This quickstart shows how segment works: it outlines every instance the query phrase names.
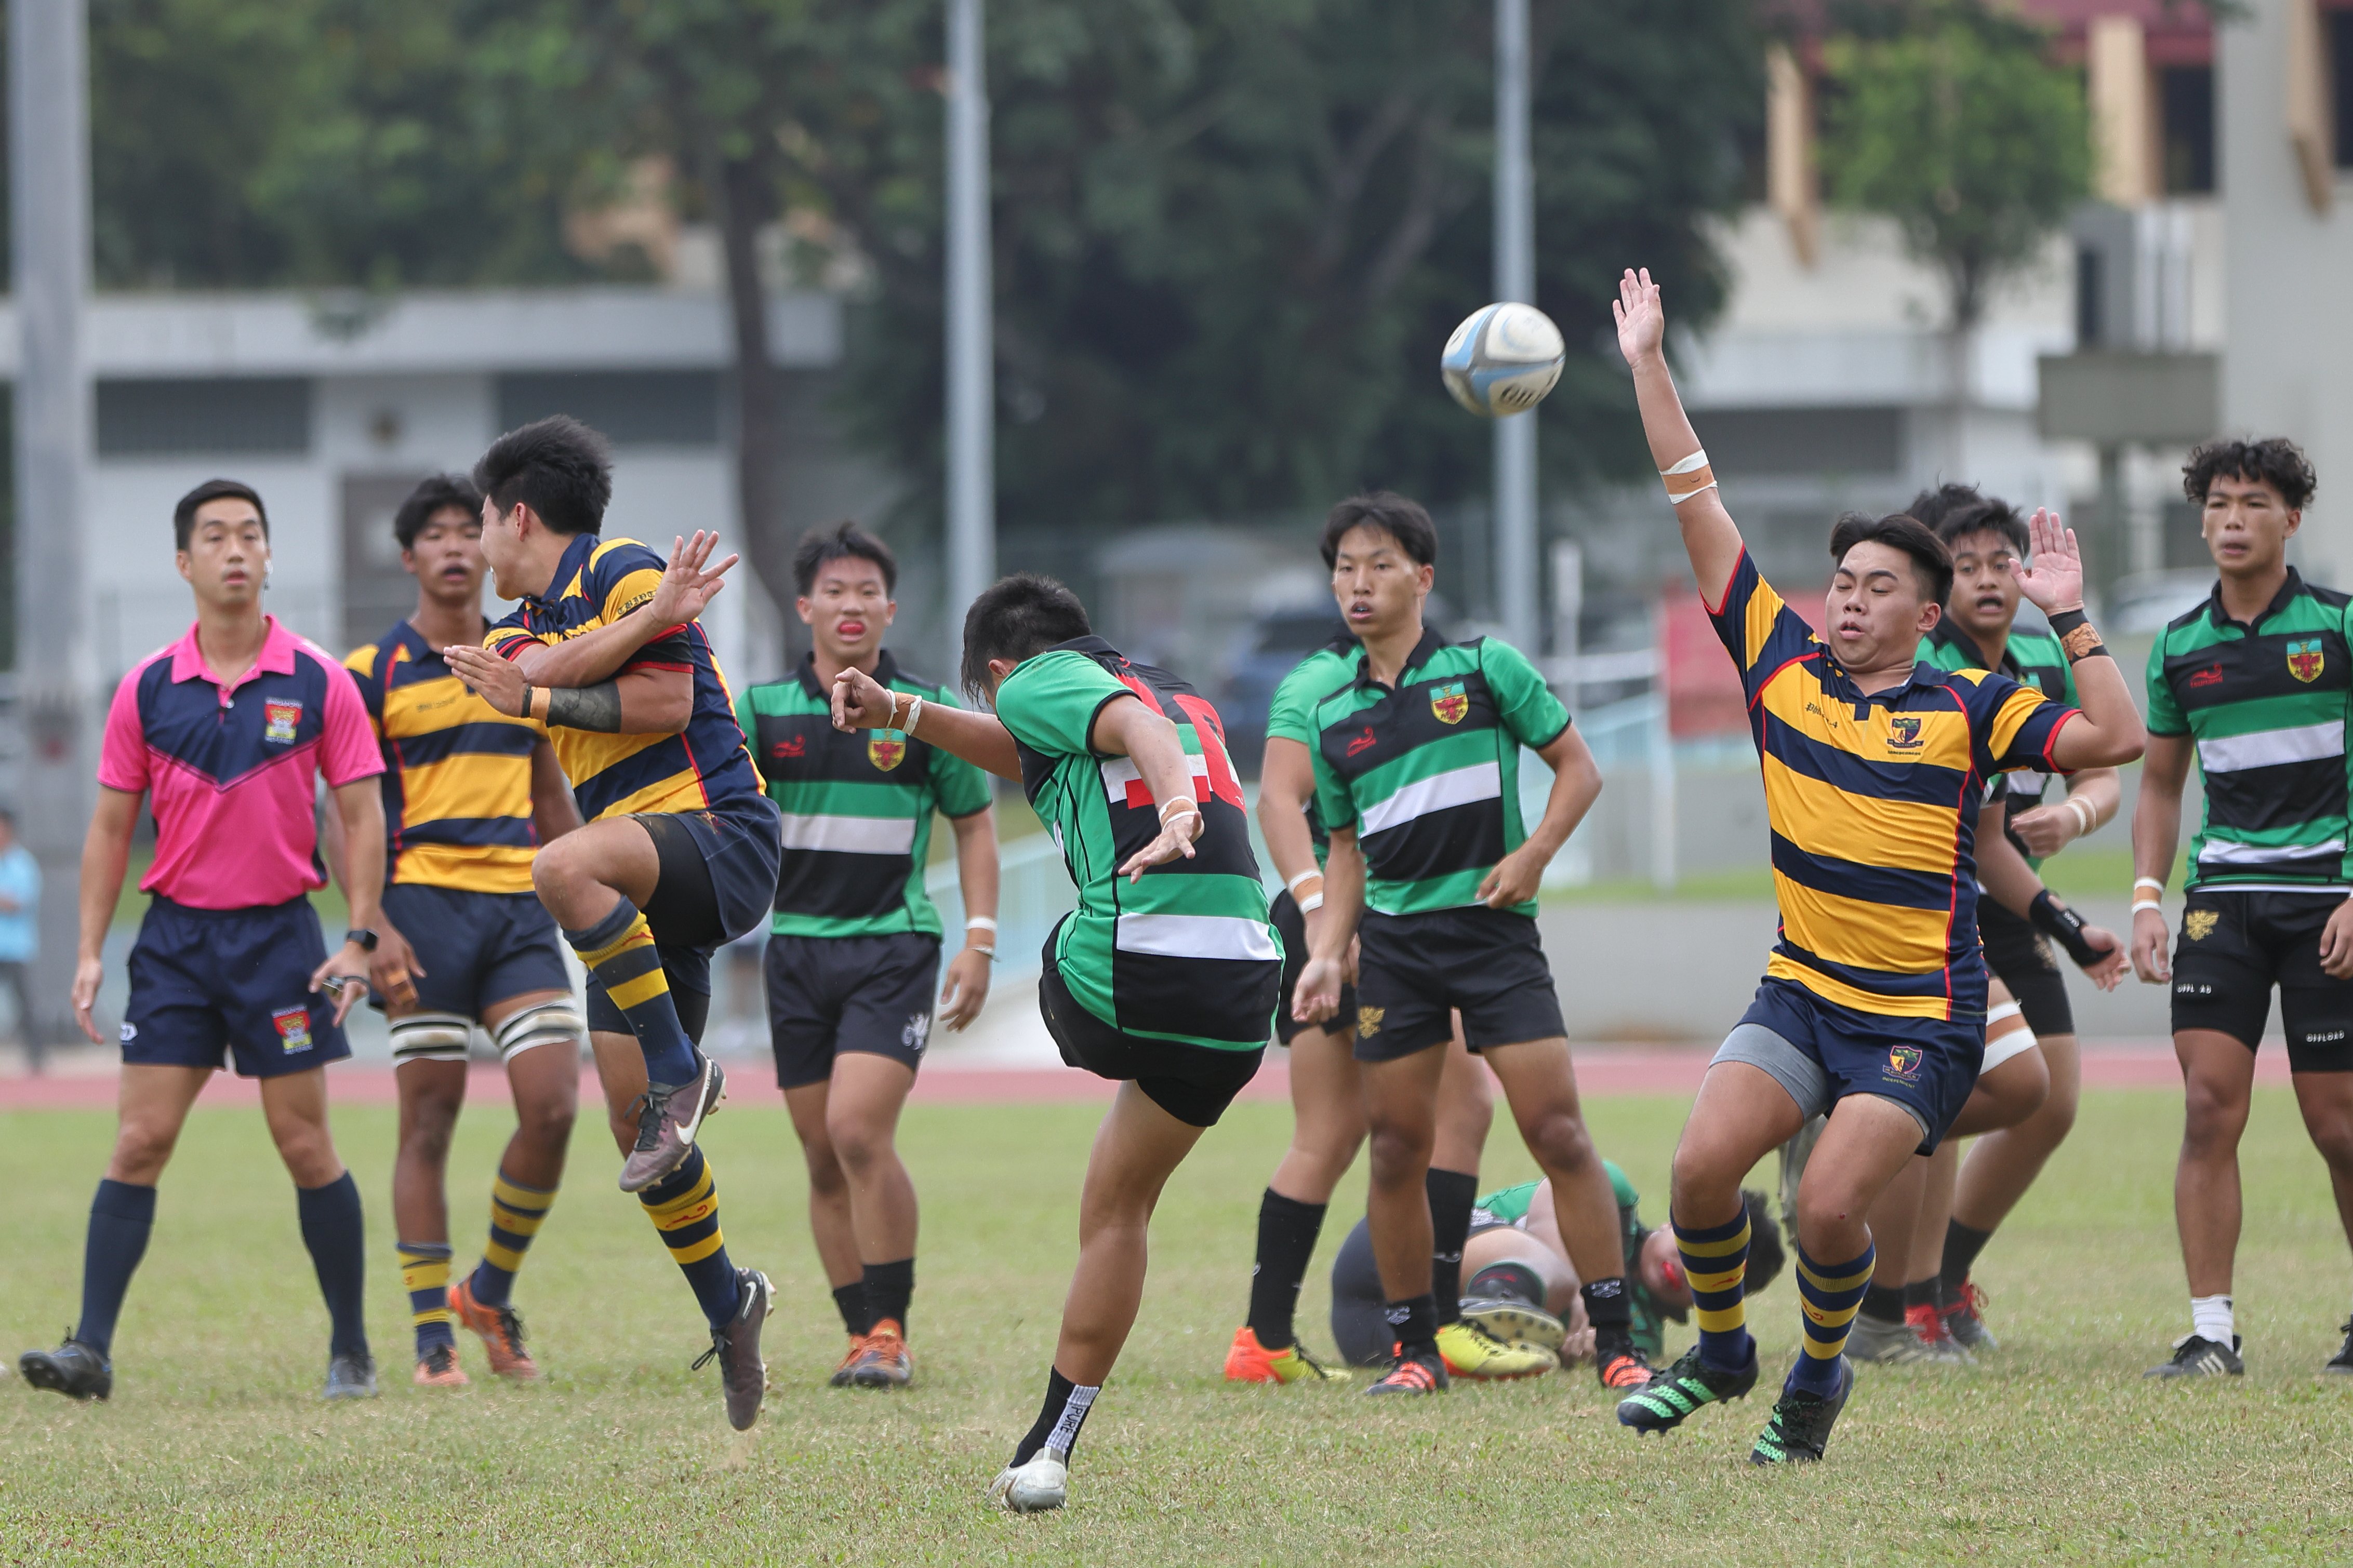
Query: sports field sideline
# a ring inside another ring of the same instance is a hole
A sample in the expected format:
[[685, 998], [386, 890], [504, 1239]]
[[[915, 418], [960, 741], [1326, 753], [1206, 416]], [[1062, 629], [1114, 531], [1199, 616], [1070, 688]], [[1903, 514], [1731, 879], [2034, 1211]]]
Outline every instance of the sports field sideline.
[[[825, 1389], [839, 1336], [807, 1240], [800, 1160], [781, 1109], [745, 1083], [709, 1133], [725, 1176], [730, 1248], [776, 1278], [781, 1301], [766, 1339], [773, 1394], [753, 1434], [726, 1434], [673, 1269], [644, 1242], [638, 1205], [613, 1190], [603, 1131], [584, 1120], [567, 1186], [517, 1290], [549, 1380], [526, 1390], [491, 1385], [469, 1336], [473, 1388], [436, 1396], [391, 1381], [382, 1400], [329, 1408], [315, 1398], [325, 1329], [284, 1182], [258, 1117], [228, 1104], [199, 1108], [162, 1192], [163, 1220], [121, 1325], [115, 1400], [85, 1407], [0, 1385], [0, 1562], [1612, 1563], [1723, 1562], [1720, 1530], [1741, 1522], [1740, 1562], [2344, 1562], [2353, 1537], [2349, 1390], [2314, 1375], [2335, 1344], [2348, 1283], [2326, 1184], [2284, 1089], [2262, 1089], [2244, 1152], [2248, 1217], [2239, 1269], [2249, 1376], [2165, 1387], [2140, 1379], [2179, 1330], [2179, 1272], [2169, 1214], [2179, 1090], [2103, 1089], [1981, 1268], [2003, 1347], [1972, 1374], [1873, 1367], [1826, 1466], [1760, 1474], [1743, 1462], [1763, 1404], [1708, 1412], [1673, 1440], [1641, 1443], [1609, 1420], [1609, 1401], [1584, 1373], [1377, 1407], [1349, 1387], [1229, 1388], [1219, 1362], [1242, 1305], [1259, 1188], [1289, 1129], [1283, 1106], [1240, 1102], [1167, 1189], [1142, 1319], [1091, 1431], [1083, 1509], [1022, 1519], [987, 1507], [981, 1491], [1030, 1411], [1073, 1251], [1077, 1180], [1098, 1112], [1089, 1104], [915, 1104], [902, 1142], [926, 1196], [915, 1388], [895, 1395]], [[105, 1157], [112, 1119], [96, 1109], [0, 1112], [0, 1170], [17, 1203], [12, 1267], [0, 1276], [0, 1318], [27, 1345], [72, 1315], [86, 1197]], [[392, 1111], [346, 1097], [334, 1129], [369, 1202], [371, 1331], [387, 1354], [406, 1334], [385, 1218]], [[1684, 1095], [1602, 1093], [1591, 1106], [1596, 1139], [1634, 1175], [1655, 1218]], [[460, 1125], [452, 1188], [486, 1179], [511, 1116], [490, 1096]], [[1785, 1278], [1752, 1312], [1768, 1367], [1792, 1353], [1795, 1310]], [[1323, 1345], [1326, 1247], [1309, 1282], [1301, 1323]], [[1529, 1173], [1508, 1133], [1489, 1142], [1490, 1181]], [[1362, 1205], [1361, 1164], [1335, 1199], [1335, 1215]]]

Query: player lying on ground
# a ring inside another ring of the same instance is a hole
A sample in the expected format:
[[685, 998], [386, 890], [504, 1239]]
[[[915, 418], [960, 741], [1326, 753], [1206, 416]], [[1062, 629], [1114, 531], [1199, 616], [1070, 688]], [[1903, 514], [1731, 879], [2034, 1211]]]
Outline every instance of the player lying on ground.
[[[2166, 626], [2151, 651], [2147, 678], [2151, 738], [2132, 830], [2136, 870], [2132, 962], [2142, 981], [2172, 985], [2172, 1031], [2186, 1085], [2187, 1112], [2174, 1195], [2191, 1303], [2191, 1331], [2151, 1375], [2173, 1377], [2242, 1373], [2232, 1285], [2242, 1214], [2237, 1148], [2249, 1116], [2255, 1056], [2277, 984], [2292, 1083], [2307, 1131], [2327, 1166], [2341, 1222], [2353, 1238], [2353, 858], [2345, 733], [2353, 676], [2353, 598], [2306, 584], [2284, 558], [2316, 483], [2310, 463], [2291, 442], [2221, 441], [2198, 449], [2185, 469], [2184, 493], [2201, 507], [2201, 530], [2219, 573], [2211, 598]], [[2203, 781], [2204, 816], [2189, 856], [2179, 940], [2168, 964], [2162, 894], [2178, 850], [2183, 784], [2194, 752]], [[2343, 1344], [2323, 1370], [2353, 1374], [2353, 1319]]]
[[[916, 1193], [895, 1148], [896, 1127], [930, 1037], [936, 993], [941, 1025], [961, 1030], [986, 1003], [995, 947], [998, 868], [990, 784], [979, 768], [897, 729], [845, 734], [829, 722], [830, 690], [839, 671], [852, 668], [928, 704], [955, 705], [944, 688], [902, 668], [881, 641], [895, 615], [895, 557], [880, 540], [848, 522], [806, 534], [796, 552], [797, 608], [815, 647], [790, 679], [746, 689], [737, 715], [784, 822], [784, 849], [764, 966], [776, 1069], [807, 1165], [809, 1216], [821, 1264], [850, 1340], [831, 1378], [834, 1386], [901, 1387], [913, 1378], [907, 1331], [917, 1231]], [[961, 946], [941, 988], [942, 920], [924, 885], [934, 810], [948, 816], [955, 839], [965, 923]]]
[[[1541, 1178], [1485, 1194], [1477, 1200], [1462, 1258], [1461, 1312], [1499, 1341], [1540, 1348], [1564, 1364], [1591, 1360], [1596, 1338], [1579, 1293], [1581, 1279], [1559, 1242], [1550, 1180]], [[1686, 1321], [1693, 1300], [1671, 1228], [1651, 1229], [1640, 1221], [1640, 1194], [1616, 1163], [1604, 1161], [1616, 1200], [1635, 1343], [1650, 1357], [1662, 1353], [1663, 1323]], [[1361, 1220], [1345, 1241], [1331, 1270], [1332, 1327], [1342, 1354], [1356, 1365], [1385, 1363], [1388, 1353], [1378, 1272], [1374, 1264], [1368, 1226]], [[1752, 1289], [1761, 1289], [1778, 1273], [1784, 1262], [1766, 1196], [1751, 1190], [1742, 1196], [1760, 1240], [1751, 1259]]]
[[[1449, 1373], [1437, 1336], [1460, 1315], [1454, 1290], [1435, 1292], [1433, 1218], [1428, 1186], [1439, 1086], [1457, 1011], [1464, 1041], [1495, 1075], [1528, 1148], [1567, 1199], [1558, 1206], [1565, 1249], [1578, 1262], [1604, 1386], [1634, 1386], [1650, 1372], [1632, 1342], [1609, 1183], [1582, 1119], [1558, 999], [1534, 920], [1541, 875], [1599, 794], [1600, 775], [1569, 717], [1524, 656], [1492, 637], [1448, 645], [1423, 623], [1434, 577], [1436, 531], [1419, 504], [1384, 492], [1343, 502], [1327, 519], [1322, 547], [1340, 605], [1361, 646], [1347, 662], [1348, 681], [1314, 706], [1316, 804], [1330, 834], [1324, 921], [1292, 1004], [1303, 1022], [1335, 1016], [1348, 945], [1361, 932], [1356, 1040], [1372, 1144], [1368, 1214], [1397, 1343], [1390, 1368], [1367, 1392], [1420, 1395], [1446, 1388]], [[1531, 831], [1520, 820], [1517, 767], [1523, 744], [1555, 772], [1544, 816]], [[1466, 1353], [1486, 1352], [1485, 1335], [1458, 1334]]]
[[[130, 997], [121, 1026], [118, 1138], [89, 1217], [79, 1324], [58, 1350], [26, 1352], [19, 1365], [27, 1384], [84, 1399], [110, 1395], [115, 1322], [152, 1232], [158, 1182], [196, 1095], [227, 1061], [259, 1084], [266, 1124], [296, 1186], [301, 1228], [332, 1321], [325, 1397], [373, 1396], [377, 1387], [364, 1326], [364, 1244], [361, 1198], [329, 1135], [323, 1064], [350, 1055], [341, 1022], [364, 991], [383, 879], [382, 762], [352, 678], [330, 655], [291, 634], [261, 608], [271, 552], [261, 498], [245, 484], [216, 479], [183, 496], [174, 511], [177, 570], [192, 589], [198, 618], [185, 637], [136, 664], [117, 688], [106, 721], [96, 805], [82, 856], [74, 1013], [87, 1037], [102, 1044], [93, 1012], [102, 977], [101, 946], [116, 909], [142, 795], [149, 800], [156, 831], [154, 860], [140, 884], [153, 898], [129, 960]], [[324, 883], [317, 863], [315, 790], [323, 778], [353, 845], [346, 887], [353, 928], [331, 959], [307, 894]]]
[[1067, 1500], [1069, 1456], [1133, 1325], [1145, 1282], [1147, 1226], [1166, 1180], [1258, 1069], [1274, 1006], [1282, 956], [1249, 841], [1244, 805], [1213, 708], [1176, 676], [1126, 659], [1094, 635], [1078, 598], [1053, 579], [1020, 574], [1001, 580], [976, 598], [966, 615], [962, 676], [968, 693], [990, 700], [993, 716], [914, 701], [851, 667], [836, 677], [833, 722], [845, 729], [898, 730], [1022, 785], [1062, 849], [1079, 900], [1047, 942], [1039, 1011], [1065, 1061], [1121, 1084], [1092, 1151], [1080, 1203], [1080, 1250], [1040, 1412], [991, 1492], [1017, 1512], [1058, 1508]]
[[1755, 1002], [1710, 1066], [1674, 1157], [1671, 1214], [1695, 1299], [1700, 1343], [1618, 1410], [1620, 1421], [1644, 1432], [1672, 1430], [1702, 1404], [1745, 1395], [1760, 1373], [1742, 1309], [1742, 1270], [1751, 1237], [1738, 1184], [1760, 1158], [1821, 1113], [1829, 1120], [1797, 1190], [1798, 1268], [1806, 1341], [1750, 1459], [1762, 1465], [1818, 1459], [1853, 1383], [1842, 1347], [1874, 1261], [1865, 1212], [1915, 1153], [1933, 1152], [1973, 1088], [1984, 1046], [1986, 973], [1976, 934], [1973, 841], [1985, 779], [2010, 768], [2117, 766], [2139, 755], [2144, 731], [2123, 679], [2081, 610], [2081, 566], [2072, 535], [2041, 512], [2034, 522], [2035, 563], [2021, 588], [2050, 617], [2073, 663], [2084, 707], [2072, 710], [1999, 674], [1949, 673], [1915, 659], [1918, 639], [1936, 626], [1951, 584], [1950, 552], [1929, 529], [1907, 516], [1842, 519], [1831, 532], [1832, 577], [1819, 636], [1757, 575], [1679, 399], [1663, 353], [1665, 318], [1657, 285], [1629, 270], [1613, 308], [1654, 463], [1664, 478], [1698, 585], [1745, 684], [1771, 826], [1780, 934]]
[[715, 1180], [694, 1138], [724, 1089], [723, 1075], [697, 1046], [709, 1009], [711, 953], [759, 922], [774, 895], [780, 849], [777, 814], [764, 794], [698, 616], [735, 558], [705, 571], [716, 537], [679, 542], [668, 564], [638, 541], [598, 537], [611, 493], [610, 458], [601, 436], [562, 416], [508, 432], [478, 462], [473, 478], [484, 496], [481, 546], [501, 595], [523, 602], [489, 630], [486, 646], [445, 647], [448, 666], [499, 712], [543, 721], [587, 825], [541, 848], [533, 864], [533, 888], [588, 969], [587, 1023], [612, 1131], [625, 1155], [620, 1186], [638, 1197], [695, 1293], [707, 1322], [721, 1371], [728, 1419], [739, 1430], [756, 1421], [765, 1384], [758, 1341], [773, 1296], [765, 1276], [731, 1264], [721, 1232]]
[[[381, 746], [389, 873], [375, 967], [385, 984], [373, 1001], [388, 1014], [401, 1120], [393, 1183], [398, 1255], [416, 1342], [415, 1382], [423, 1386], [464, 1387], [452, 1326], [459, 1322], [481, 1336], [494, 1374], [523, 1381], [539, 1375], [510, 1299], [516, 1275], [555, 1197], [576, 1112], [584, 1024], [575, 1006], [554, 923], [532, 890], [533, 851], [580, 825], [577, 810], [543, 723], [502, 714], [461, 685], [438, 650], [484, 638], [481, 496], [462, 476], [427, 479], [400, 506], [392, 523], [405, 569], [418, 579], [417, 606], [378, 642], [347, 657]], [[453, 1289], [445, 1176], [450, 1143], [466, 1093], [468, 1043], [477, 1024], [497, 1042], [518, 1118], [492, 1182], [491, 1227], [480, 1261]], [[329, 818], [330, 863], [342, 865], [343, 840]]]

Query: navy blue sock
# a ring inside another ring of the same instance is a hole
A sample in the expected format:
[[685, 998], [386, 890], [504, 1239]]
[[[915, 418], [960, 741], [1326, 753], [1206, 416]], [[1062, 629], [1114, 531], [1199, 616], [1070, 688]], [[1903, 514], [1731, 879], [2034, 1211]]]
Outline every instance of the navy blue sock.
[[678, 1169], [638, 1196], [696, 1296], [712, 1327], [718, 1328], [732, 1322], [740, 1303], [740, 1282], [723, 1245], [715, 1182], [702, 1151], [698, 1146]]
[[102, 1357], [111, 1356], [111, 1337], [131, 1280], [142, 1257], [150, 1237], [156, 1203], [156, 1187], [122, 1183], [102, 1178], [93, 1198], [86, 1239], [82, 1305], [79, 1322], [72, 1337], [97, 1351]]
[[367, 1354], [364, 1321], [364, 1242], [362, 1204], [355, 1182], [348, 1171], [334, 1181], [317, 1188], [297, 1188], [299, 1222], [332, 1321], [331, 1354]]

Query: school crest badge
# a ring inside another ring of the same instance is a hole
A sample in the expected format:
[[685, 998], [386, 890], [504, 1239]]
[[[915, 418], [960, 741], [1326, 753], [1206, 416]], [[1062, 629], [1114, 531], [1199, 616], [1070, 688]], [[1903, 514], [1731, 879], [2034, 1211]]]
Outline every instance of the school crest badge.
[[280, 1038], [282, 1049], [289, 1054], [306, 1052], [312, 1047], [309, 1014], [306, 1006], [275, 1011], [271, 1015], [272, 1022]]
[[2195, 942], [2203, 941], [2215, 928], [2219, 921], [2219, 910], [2200, 909], [2187, 910], [2184, 919], [2184, 931], [2189, 940]]
[[279, 744], [290, 744], [295, 741], [303, 706], [300, 700], [267, 700], [265, 704], [265, 742]]
[[1451, 725], [1458, 723], [1467, 715], [1469, 702], [1464, 682], [1457, 681], [1432, 686], [1430, 691], [1430, 703], [1433, 713], [1440, 721]]
[[894, 770], [904, 759], [907, 749], [906, 738], [902, 732], [894, 731], [876, 731], [870, 738], [867, 747], [870, 761], [876, 769], [886, 773]]
[[1906, 1082], [1916, 1081], [1922, 1060], [1922, 1053], [1919, 1048], [1907, 1046], [1894, 1046], [1890, 1048], [1886, 1072], [1888, 1078]]
[[1894, 715], [1890, 718], [1891, 734], [1888, 747], [1893, 751], [1916, 751], [1922, 747], [1922, 720], [1916, 715]]
[[2286, 662], [2290, 672], [2299, 682], [2309, 684], [2316, 680], [2323, 672], [2325, 662], [2323, 645], [2319, 638], [2289, 640], [2285, 648]]
[[1356, 1032], [1360, 1037], [1369, 1037], [1379, 1032], [1385, 1014], [1385, 1008], [1359, 1005]]

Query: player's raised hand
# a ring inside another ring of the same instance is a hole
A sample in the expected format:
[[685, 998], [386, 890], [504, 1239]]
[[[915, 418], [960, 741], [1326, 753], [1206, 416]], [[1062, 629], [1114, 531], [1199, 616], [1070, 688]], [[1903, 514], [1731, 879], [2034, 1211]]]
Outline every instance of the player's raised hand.
[[741, 555], [732, 553], [713, 566], [707, 565], [720, 538], [716, 532], [698, 531], [689, 539], [674, 537], [674, 548], [657, 590], [644, 609], [654, 624], [666, 628], [693, 621], [724, 585], [723, 575], [737, 563]]
[[503, 657], [475, 645], [459, 644], [443, 648], [444, 661], [468, 689], [483, 698], [494, 710], [510, 716], [522, 716], [528, 686], [520, 668]]
[[830, 698], [831, 720], [835, 729], [846, 732], [860, 729], [888, 728], [897, 710], [896, 696], [871, 676], [851, 667], [837, 674]]
[[2047, 614], [2083, 608], [2084, 571], [2078, 544], [2073, 530], [2065, 527], [2057, 513], [2039, 508], [2029, 521], [2031, 570], [2011, 560], [2010, 568], [2025, 598]]
[[1163, 809], [1160, 833], [1120, 867], [1117, 872], [1134, 883], [1150, 868], [1183, 858], [1195, 858], [1194, 844], [1206, 826], [1197, 804], [1180, 797], [1171, 801]]
[[2169, 983], [2170, 973], [2168, 951], [2171, 934], [2168, 923], [2161, 911], [2154, 909], [2139, 910], [2134, 914], [2130, 949], [2131, 964], [2137, 977], [2145, 984], [2160, 984]]
[[1661, 352], [1663, 341], [1664, 317], [1661, 289], [1651, 279], [1646, 268], [1639, 271], [1630, 268], [1621, 275], [1620, 298], [1611, 303], [1620, 347], [1630, 367], [1637, 365]]
[[102, 963], [98, 957], [79, 959], [71, 990], [71, 1001], [76, 1020], [92, 1044], [107, 1045], [99, 1035], [92, 1013], [102, 979]]

